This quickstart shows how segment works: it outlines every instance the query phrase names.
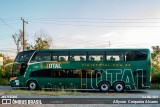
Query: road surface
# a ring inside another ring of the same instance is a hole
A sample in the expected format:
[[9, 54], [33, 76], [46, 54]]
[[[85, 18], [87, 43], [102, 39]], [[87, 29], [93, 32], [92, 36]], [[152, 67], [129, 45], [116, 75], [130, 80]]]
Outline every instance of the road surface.
[[[104, 93], [97, 91], [79, 91], [77, 92], [82, 94], [78, 95], [80, 94], [76, 95], [72, 94], [73, 95], [40, 95], [26, 94], [20, 93], [22, 94], [15, 94], [11, 95], [6, 93], [9, 91], [14, 90], [9, 86], [0, 86], [0, 91], [6, 92], [2, 95], [0, 96], [15, 96], [20, 99], [24, 100], [33, 99], [41, 99], [41, 98], [47, 102], [48, 101], [53, 100], [51, 104], [48, 105], [48, 103], [45, 105], [34, 105], [34, 107], [64, 107], [62, 106], [68, 107], [72, 106], [72, 107], [76, 106], [77, 107], [95, 107], [99, 106], [104, 107], [120, 107], [118, 106], [127, 107], [159, 107], [160, 105], [160, 100], [159, 102], [160, 96], [160, 90], [142, 90], [126, 91], [123, 93], [116, 93], [112, 91], [111, 91], [108, 93]], [[158, 101], [159, 104], [155, 104], [157, 102], [154, 102], [154, 104], [149, 103], [150, 104], [142, 104], [143, 102], [139, 104], [136, 102], [138, 104], [133, 104], [134, 102], [131, 104], [129, 104], [128, 99], [130, 102], [130, 98], [132, 100], [144, 100], [144, 98], [148, 99], [149, 98], [152, 100], [156, 99], [156, 101]], [[123, 100], [127, 101], [127, 104], [123, 104], [124, 103], [119, 101]], [[115, 98], [115, 104], [109, 104], [112, 100], [112, 103]], [[15, 107], [22, 107], [19, 105], [17, 106], [11, 105], [8, 106]], [[4, 105], [3, 105], [2, 107], [9, 107]], [[23, 105], [26, 106], [30, 106], [28, 105]], [[46, 103], [41, 103], [44, 104]], [[120, 103], [122, 104], [118, 104], [119, 103]], [[117, 102], [118, 101], [120, 102]], [[0, 106], [1, 107], [1, 104]]]

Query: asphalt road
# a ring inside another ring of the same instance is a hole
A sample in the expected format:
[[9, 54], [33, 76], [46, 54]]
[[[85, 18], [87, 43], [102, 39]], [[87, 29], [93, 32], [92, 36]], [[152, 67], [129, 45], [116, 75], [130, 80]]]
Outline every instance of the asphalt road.
[[[108, 93], [104, 93], [97, 91], [77, 91], [83, 95], [53, 95], [55, 96], [49, 95], [44, 95], [20, 94], [16, 94], [17, 99], [18, 98], [27, 99], [38, 99], [42, 98], [46, 100], [44, 101], [50, 101], [48, 100], [52, 99], [55, 101], [51, 103], [54, 104], [54, 105], [44, 105], [46, 106], [39, 105], [33, 106], [35, 107], [64, 107], [62, 106], [68, 107], [72, 106], [72, 107], [76, 106], [77, 107], [95, 107], [99, 106], [104, 107], [117, 107], [121, 106], [126, 107], [160, 107], [160, 101], [158, 102], [159, 104], [108, 104], [109, 101], [115, 99], [121, 100], [122, 99], [126, 100], [134, 98], [140, 100], [144, 98], [148, 98], [155, 99], [157, 98], [160, 99], [160, 90], [153, 90], [147, 89], [149, 90], [138, 90], [126, 91], [123, 93], [116, 93], [112, 91], [111, 91]], [[0, 91], [8, 91], [13, 90], [10, 86], [0, 86]], [[3, 105], [2, 107], [9, 107]], [[7, 94], [2, 95], [5, 96], [9, 94]], [[83, 94], [87, 93], [86, 94], [86, 95]], [[108, 102], [105, 101], [108, 100]], [[65, 102], [65, 104], [63, 104], [64, 102]], [[66, 103], [70, 103], [68, 104], [66, 104]], [[14, 106], [13, 104], [12, 107]], [[17, 105], [16, 107], [18, 107]], [[82, 103], [83, 102], [85, 103]], [[55, 105], [56, 104], [56, 106]], [[1, 107], [1, 105], [0, 106]]]

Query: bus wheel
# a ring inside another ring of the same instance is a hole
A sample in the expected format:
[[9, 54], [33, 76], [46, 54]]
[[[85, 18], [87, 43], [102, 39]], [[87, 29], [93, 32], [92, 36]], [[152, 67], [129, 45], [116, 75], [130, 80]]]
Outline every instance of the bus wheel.
[[30, 81], [28, 85], [30, 90], [36, 90], [37, 88], [37, 82], [35, 81]]
[[125, 87], [124, 83], [122, 82], [118, 82], [114, 83], [114, 86], [113, 87], [115, 92], [123, 92]]
[[101, 84], [100, 82], [99, 89], [100, 91], [104, 92], [108, 92], [110, 88], [110, 85], [106, 82], [102, 82]]

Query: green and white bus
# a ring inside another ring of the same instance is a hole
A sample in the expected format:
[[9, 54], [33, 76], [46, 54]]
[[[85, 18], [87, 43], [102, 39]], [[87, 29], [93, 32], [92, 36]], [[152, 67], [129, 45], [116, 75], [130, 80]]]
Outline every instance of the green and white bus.
[[80, 89], [87, 90], [92, 89], [90, 90], [95, 90], [99, 89], [101, 91], [106, 92], [110, 90], [113, 90], [117, 92], [123, 92], [124, 90], [139, 89], [144, 89], [150, 87], [150, 53], [149, 49], [55, 49], [53, 50], [38, 50], [24, 51], [19, 53], [15, 59], [13, 66], [11, 79], [10, 80], [10, 85], [13, 87], [23, 88], [24, 87], [34, 90], [40, 88], [40, 89], [44, 88], [49, 89], [61, 89], [61, 88], [65, 89], [80, 90]]

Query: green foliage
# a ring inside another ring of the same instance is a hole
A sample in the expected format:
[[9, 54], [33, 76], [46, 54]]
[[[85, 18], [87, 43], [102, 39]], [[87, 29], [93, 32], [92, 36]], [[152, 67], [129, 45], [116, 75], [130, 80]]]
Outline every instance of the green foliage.
[[4, 71], [1, 67], [0, 69], [0, 85], [9, 85], [10, 72], [8, 70], [10, 69], [8, 68], [5, 70]]
[[[7, 65], [9, 66], [0, 66], [0, 85], [8, 85], [9, 83], [10, 74], [12, 67], [12, 65]], [[9, 59], [11, 58], [2, 54], [0, 54], [0, 56], [3, 56], [4, 58], [4, 65], [9, 64], [7, 63], [12, 63], [13, 61], [13, 59]]]
[[49, 49], [50, 46], [47, 40], [42, 40], [42, 38], [37, 38], [35, 46], [34, 45], [35, 50], [42, 49]]
[[160, 89], [160, 84], [158, 83], [152, 83], [150, 89]]
[[42, 50], [47, 49], [49, 49], [52, 43], [52, 38], [46, 33], [42, 31], [41, 31], [37, 34], [35, 34], [36, 40], [35, 38], [35, 43], [36, 44], [32, 45], [28, 43], [27, 42], [27, 46], [26, 49], [29, 50], [34, 50], [32, 49], [37, 50], [44, 49]]
[[0, 85], [9, 85], [9, 79], [5, 78], [0, 78]]
[[152, 76], [152, 81], [150, 82], [155, 83], [160, 83], [160, 72], [155, 72]]
[[152, 80], [152, 83], [159, 83], [160, 81], [160, 47], [158, 46], [152, 46], [153, 51], [151, 55], [152, 61], [151, 74], [152, 78], [151, 82]]
[[0, 69], [0, 85], [9, 85], [9, 73], [4, 71], [1, 67]]
[[9, 79], [10, 77], [10, 72], [11, 72], [10, 68], [11, 67], [5, 69], [5, 70], [1, 68], [0, 71], [0, 78], [5, 78]]

